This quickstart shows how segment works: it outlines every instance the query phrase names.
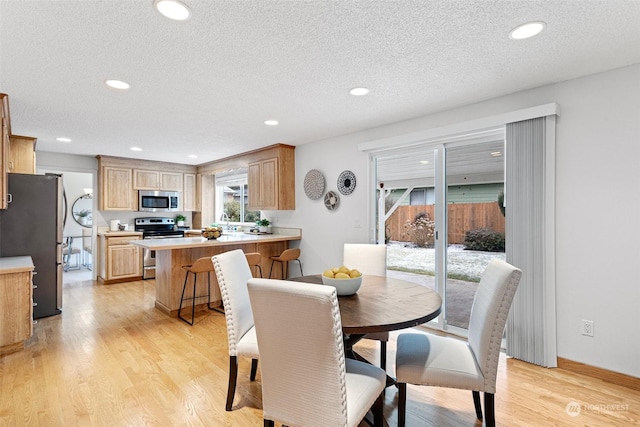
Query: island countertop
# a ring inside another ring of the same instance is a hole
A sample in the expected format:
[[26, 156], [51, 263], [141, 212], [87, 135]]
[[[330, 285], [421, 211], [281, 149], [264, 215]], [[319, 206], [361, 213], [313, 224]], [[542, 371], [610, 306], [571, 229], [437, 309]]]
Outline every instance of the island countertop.
[[228, 234], [224, 234], [216, 239], [209, 240], [202, 237], [186, 237], [157, 239], [137, 240], [129, 242], [133, 245], [156, 251], [180, 249], [209, 247], [233, 245], [251, 243], [260, 243], [279, 242], [297, 240], [301, 240], [301, 230], [297, 229], [286, 229], [289, 231], [285, 234], [260, 234], [241, 232], [233, 232]]
[[[289, 247], [290, 242], [301, 239], [301, 229], [287, 228], [274, 229], [274, 234], [266, 234], [235, 232], [229, 232], [212, 241], [202, 237], [191, 237], [133, 240], [129, 244], [155, 251], [156, 269], [155, 287], [156, 297], [155, 306], [163, 312], [172, 316], [177, 316], [180, 308], [193, 305], [194, 309], [206, 308], [221, 304], [221, 297], [215, 274], [204, 273], [210, 278], [211, 287], [208, 286], [209, 280], [197, 280], [198, 286], [203, 287], [196, 292], [195, 276], [189, 279], [183, 266], [190, 265], [200, 258], [213, 256], [229, 251], [240, 249], [247, 253], [260, 253], [260, 271], [268, 272], [276, 280], [284, 275], [280, 268], [271, 271], [273, 262], [270, 257], [279, 255]], [[186, 285], [186, 278], [194, 285]]]

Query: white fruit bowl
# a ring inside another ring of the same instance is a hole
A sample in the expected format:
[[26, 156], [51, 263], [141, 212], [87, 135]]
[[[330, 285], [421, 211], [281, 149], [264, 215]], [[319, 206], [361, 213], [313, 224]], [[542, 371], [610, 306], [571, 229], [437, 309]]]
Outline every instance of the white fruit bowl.
[[330, 278], [323, 275], [322, 277], [322, 281], [324, 285], [334, 286], [336, 288], [338, 296], [345, 296], [352, 295], [356, 293], [360, 287], [362, 282], [362, 276], [356, 278], [344, 279], [340, 279]]

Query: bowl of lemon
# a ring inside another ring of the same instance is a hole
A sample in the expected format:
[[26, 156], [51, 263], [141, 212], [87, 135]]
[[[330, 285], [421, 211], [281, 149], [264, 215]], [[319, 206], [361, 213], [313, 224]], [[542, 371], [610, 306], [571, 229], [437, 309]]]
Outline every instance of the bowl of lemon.
[[206, 238], [209, 240], [214, 240], [221, 236], [222, 234], [222, 227], [218, 226], [210, 226], [212, 227], [207, 227], [202, 230], [202, 237]]
[[360, 287], [362, 282], [362, 274], [356, 269], [349, 269], [346, 265], [325, 270], [322, 276], [322, 281], [324, 285], [332, 286], [335, 287], [339, 296], [343, 296], [354, 295]]

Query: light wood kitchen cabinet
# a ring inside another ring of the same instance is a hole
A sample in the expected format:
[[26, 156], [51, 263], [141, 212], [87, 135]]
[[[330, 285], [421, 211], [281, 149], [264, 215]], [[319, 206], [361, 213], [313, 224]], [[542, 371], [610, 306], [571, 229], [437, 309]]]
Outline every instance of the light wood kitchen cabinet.
[[160, 183], [160, 179], [159, 172], [157, 171], [133, 169], [133, 190], [155, 190], [159, 189]]
[[269, 153], [273, 156], [249, 162], [248, 178], [249, 200], [249, 210], [295, 210], [295, 164], [294, 147], [279, 145], [262, 152], [265, 154]]
[[125, 235], [118, 233], [118, 235], [111, 236], [107, 233], [99, 235], [100, 249], [99, 247], [100, 258], [100, 272], [99, 279], [102, 283], [107, 284], [142, 279], [142, 249], [137, 246], [131, 245], [129, 241], [141, 239], [141, 235], [137, 234]]
[[8, 95], [0, 93], [0, 106], [2, 117], [2, 134], [0, 140], [0, 209], [6, 209], [8, 205], [8, 198], [7, 176], [9, 165], [10, 134], [11, 132], [9, 110]]
[[14, 257], [0, 258], [0, 355], [17, 351], [24, 348], [24, 341], [32, 337], [33, 327], [33, 281], [32, 281], [34, 266], [30, 257]]
[[100, 210], [118, 210], [133, 211], [137, 209], [137, 202], [133, 188], [132, 173], [132, 169], [128, 168], [107, 166], [100, 167], [100, 195], [99, 202]]
[[165, 191], [176, 191], [183, 192], [183, 173], [164, 172], [160, 172], [160, 176], [161, 182], [160, 190]]
[[196, 193], [197, 185], [196, 174], [186, 174], [186, 172], [183, 176], [183, 189], [184, 187], [182, 198], [182, 211], [195, 211], [199, 210], [197, 200], [197, 191]]
[[148, 170], [133, 169], [133, 173], [134, 181], [133, 186], [134, 190], [148, 190], [171, 191], [183, 191], [183, 173]]
[[36, 174], [36, 153], [35, 151], [37, 138], [13, 135], [10, 135], [10, 150], [9, 172], [11, 173]]
[[279, 205], [278, 194], [278, 187], [279, 183], [278, 176], [278, 158], [272, 158], [265, 160], [249, 164], [248, 171], [248, 187], [249, 191], [248, 204], [250, 210], [277, 210]]

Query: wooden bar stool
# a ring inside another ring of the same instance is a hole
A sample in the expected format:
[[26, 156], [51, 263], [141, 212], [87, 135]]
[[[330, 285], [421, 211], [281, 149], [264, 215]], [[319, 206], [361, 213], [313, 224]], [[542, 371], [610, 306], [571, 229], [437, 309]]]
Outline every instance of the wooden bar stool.
[[[272, 261], [269, 274], [269, 278], [271, 278], [272, 271], [274, 262], [281, 262], [282, 277], [285, 281], [287, 279], [288, 265], [288, 261], [297, 261], [299, 264], [302, 277], [303, 275], [301, 263], [299, 259], [300, 253], [300, 248], [291, 248], [285, 250], [278, 256], [271, 256], [269, 257]], [[285, 270], [285, 265], [287, 266], [286, 271]]]
[[262, 278], [263, 277], [261, 267], [261, 261], [262, 255], [258, 252], [254, 252], [250, 253], [246, 253], [245, 256], [250, 267], [257, 267], [258, 269], [260, 274], [260, 278]]
[[[207, 297], [207, 305], [210, 310], [214, 310], [214, 307], [211, 307], [210, 302], [211, 290], [210, 277], [210, 273], [214, 271], [214, 269], [211, 257], [203, 257], [196, 260], [193, 264], [181, 266], [186, 271], [179, 309], [178, 313], [178, 317], [182, 320], [191, 325], [193, 325], [195, 316], [195, 299]], [[207, 273], [208, 285], [206, 294], [196, 295], [197, 275], [199, 273]], [[190, 299], [192, 303], [191, 321], [183, 317], [181, 313], [182, 306], [184, 301], [189, 301]], [[193, 273], [193, 292], [191, 297], [184, 298], [189, 275], [189, 273]]]

